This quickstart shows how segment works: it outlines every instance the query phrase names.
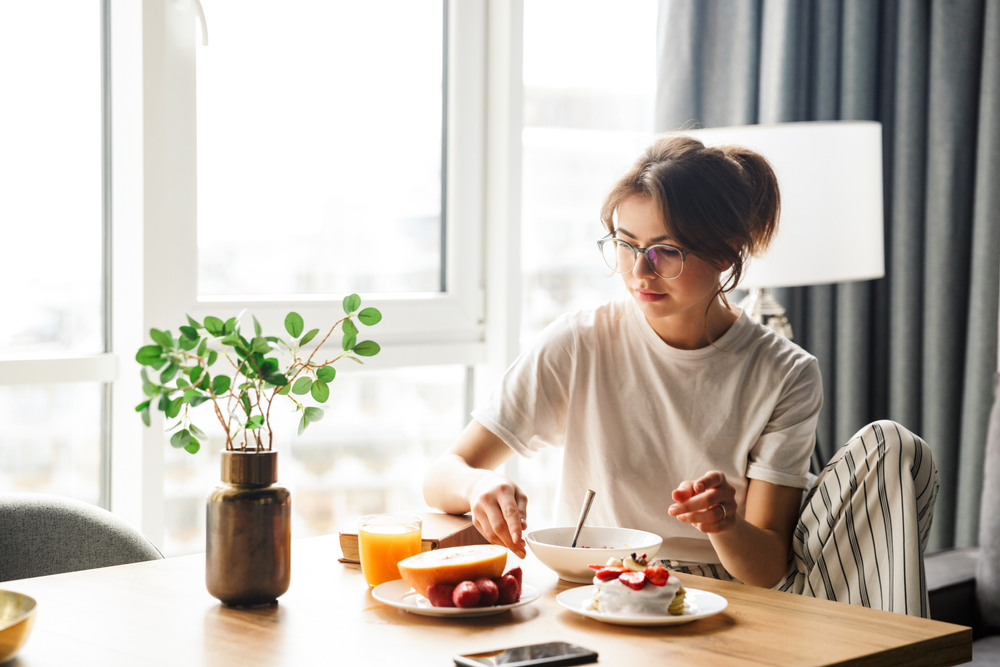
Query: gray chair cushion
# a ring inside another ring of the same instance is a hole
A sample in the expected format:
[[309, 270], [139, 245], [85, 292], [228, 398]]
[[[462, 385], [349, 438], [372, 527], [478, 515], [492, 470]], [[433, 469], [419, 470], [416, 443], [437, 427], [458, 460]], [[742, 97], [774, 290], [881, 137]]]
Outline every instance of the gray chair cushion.
[[29, 493], [0, 494], [0, 581], [5, 581], [163, 558], [161, 554], [147, 538], [110, 512], [84, 502], [52, 495]]
[[994, 628], [1000, 628], [1000, 395], [997, 390], [1000, 385], [1000, 372], [994, 376], [994, 398], [988, 430], [984, 464], [984, 476], [979, 535], [980, 555], [977, 566], [976, 579], [977, 597], [981, 620], [984, 625]]
[[1000, 634], [975, 641], [973, 644], [973, 658], [972, 663], [966, 663], [972, 667], [997, 667], [1000, 663]]

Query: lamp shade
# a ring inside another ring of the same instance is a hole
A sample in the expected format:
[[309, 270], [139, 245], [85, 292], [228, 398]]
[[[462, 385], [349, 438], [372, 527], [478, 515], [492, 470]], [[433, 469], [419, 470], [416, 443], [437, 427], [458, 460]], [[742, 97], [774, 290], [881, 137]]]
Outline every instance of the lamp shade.
[[767, 251], [748, 262], [739, 287], [787, 287], [873, 279], [884, 276], [882, 150], [881, 126], [878, 122], [807, 122], [706, 129], [684, 132], [711, 146], [734, 144], [752, 149], [767, 158], [776, 174], [781, 194], [781, 209], [778, 231]]

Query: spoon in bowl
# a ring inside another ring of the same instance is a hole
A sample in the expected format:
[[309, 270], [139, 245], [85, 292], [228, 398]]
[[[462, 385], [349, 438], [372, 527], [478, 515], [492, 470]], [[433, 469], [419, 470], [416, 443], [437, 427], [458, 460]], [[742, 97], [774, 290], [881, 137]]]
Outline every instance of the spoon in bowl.
[[578, 521], [570, 547], [575, 548], [581, 531], [585, 521], [589, 513], [595, 494], [593, 490], [588, 489], [585, 498], [581, 513]]

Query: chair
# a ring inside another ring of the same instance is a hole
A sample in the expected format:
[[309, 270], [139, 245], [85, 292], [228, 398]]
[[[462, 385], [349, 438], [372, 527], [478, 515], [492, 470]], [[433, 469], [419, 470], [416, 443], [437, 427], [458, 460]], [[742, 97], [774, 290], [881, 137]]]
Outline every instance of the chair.
[[1000, 414], [1000, 372], [994, 378], [994, 402], [992, 407], [985, 451], [983, 488], [978, 548], [954, 549], [926, 556], [925, 561], [931, 616], [934, 619], [973, 627], [973, 666], [1000, 665]]
[[146, 537], [110, 512], [84, 502], [53, 495], [33, 493], [0, 493], [0, 582], [19, 579], [157, 559], [164, 557]]

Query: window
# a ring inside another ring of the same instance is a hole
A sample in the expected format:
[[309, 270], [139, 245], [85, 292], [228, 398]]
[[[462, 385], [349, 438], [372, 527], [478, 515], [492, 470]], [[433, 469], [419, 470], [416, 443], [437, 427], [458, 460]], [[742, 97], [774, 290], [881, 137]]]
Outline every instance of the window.
[[102, 4], [52, 0], [42, 3], [4, 3], [0, 12], [0, 85], [7, 102], [0, 107], [0, 218], [6, 251], [0, 266], [0, 415], [0, 490], [52, 492], [107, 505], [107, 480], [102, 468], [107, 383], [114, 378], [114, 359], [102, 354], [106, 351], [105, 298], [107, 283], [104, 271], [102, 196], [103, 141], [102, 128]]
[[439, 0], [356, 3], [297, 0], [276, 5], [262, 1], [202, 0], [211, 25], [211, 45], [196, 51], [198, 162], [198, 293], [205, 295], [303, 295], [361, 293], [443, 292], [442, 215], [443, 28], [444, 4]]
[[[334, 532], [364, 512], [422, 507], [420, 471], [456, 439], [469, 413], [468, 367], [486, 360], [483, 259], [481, 253], [483, 203], [484, 81], [486, 10], [484, 3], [398, 0], [376, 4], [295, 0], [275, 10], [273, 3], [202, 0], [209, 43], [204, 46], [195, 3], [167, 4], [143, 16], [145, 58], [164, 69], [144, 76], [147, 100], [153, 82], [163, 106], [146, 111], [145, 164], [163, 172], [146, 184], [143, 327], [174, 328], [188, 315], [230, 317], [246, 309], [244, 327], [254, 314], [268, 333], [282, 331], [285, 314], [293, 309], [317, 327], [336, 321], [344, 295], [355, 291], [384, 314], [382, 322], [364, 334], [382, 345], [382, 352], [354, 370], [339, 363], [326, 418], [297, 438], [294, 424], [272, 416], [281, 482], [292, 489], [295, 536]], [[170, 449], [155, 420], [144, 436], [144, 505], [163, 508], [160, 516], [145, 511], [142, 529], [170, 555], [204, 549], [204, 494], [218, 479], [219, 428], [208, 418], [200, 426], [212, 436], [196, 456]], [[172, 35], [169, 40], [150, 39], [150, 33]], [[129, 359], [126, 372], [139, 374]]]

